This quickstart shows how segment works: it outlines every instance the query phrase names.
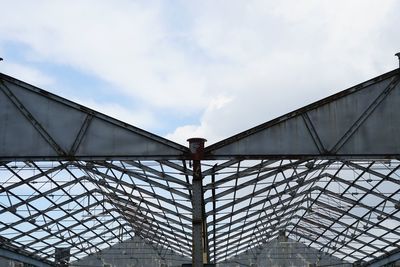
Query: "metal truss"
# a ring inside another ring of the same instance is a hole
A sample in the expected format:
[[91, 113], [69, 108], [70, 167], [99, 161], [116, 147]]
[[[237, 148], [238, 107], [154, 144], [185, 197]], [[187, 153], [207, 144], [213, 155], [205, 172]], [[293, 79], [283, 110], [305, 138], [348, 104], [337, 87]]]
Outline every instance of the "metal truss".
[[84, 107], [2, 74], [0, 84], [0, 249], [19, 253], [50, 264], [54, 264], [56, 248], [70, 248], [71, 262], [89, 255], [100, 255], [104, 249], [139, 237], [154, 248], [160, 258], [164, 259], [173, 252], [187, 259], [193, 258], [194, 266], [202, 266], [203, 262], [223, 262], [245, 252], [257, 257], [265, 245], [283, 233], [293, 240], [348, 262], [377, 262], [387, 255], [397, 259], [400, 248], [400, 128], [400, 70], [395, 70], [205, 148], [203, 138], [189, 139], [189, 147], [182, 146]]
[[288, 237], [349, 262], [361, 261], [366, 262], [400, 247], [400, 185], [399, 175], [400, 161], [394, 160], [342, 161], [309, 159], [311, 160], [291, 160], [265, 161], [248, 160], [224, 162], [212, 165], [204, 173], [206, 177], [206, 209], [209, 245], [212, 261], [219, 262], [248, 251], [257, 255], [264, 244], [278, 237], [279, 232], [285, 231]]
[[2, 236], [2, 245], [12, 245], [48, 261], [53, 259], [55, 247], [71, 247], [71, 259], [78, 259], [98, 252], [119, 242], [123, 242], [135, 236], [139, 236], [154, 246], [162, 258], [162, 251], [172, 250], [186, 256], [191, 255], [191, 213], [189, 177], [190, 169], [184, 170], [185, 163], [169, 161], [118, 161], [56, 162], [5, 162], [0, 168], [1, 183], [0, 188], [0, 236]]
[[[264, 244], [276, 238], [280, 232], [285, 231], [288, 237], [349, 262], [372, 260], [400, 247], [400, 160], [390, 160], [346, 161], [305, 159], [301, 160], [250, 160], [202, 161], [203, 172], [205, 213], [209, 254], [211, 262], [220, 262], [247, 251], [257, 255]], [[0, 188], [0, 233], [3, 245], [15, 246], [45, 260], [52, 261], [56, 247], [70, 247], [72, 260], [77, 260], [87, 255], [99, 253], [105, 248], [139, 235], [153, 246], [160, 256], [171, 250], [185, 257], [191, 257], [192, 231], [191, 179], [192, 171], [185, 161], [145, 161], [31, 162], [5, 162], [0, 168], [2, 180]]]

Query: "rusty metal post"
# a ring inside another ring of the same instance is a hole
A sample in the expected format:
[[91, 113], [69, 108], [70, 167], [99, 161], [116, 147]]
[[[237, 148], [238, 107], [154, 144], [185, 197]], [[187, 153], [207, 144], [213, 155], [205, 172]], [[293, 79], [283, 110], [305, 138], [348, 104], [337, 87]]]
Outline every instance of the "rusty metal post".
[[207, 247], [207, 235], [205, 230], [206, 222], [204, 211], [204, 202], [203, 189], [201, 169], [201, 160], [204, 155], [204, 144], [206, 140], [202, 138], [193, 138], [186, 140], [189, 142], [189, 146], [191, 153], [191, 158], [193, 162], [193, 170], [192, 193], [192, 205], [193, 209], [192, 226], [192, 267], [203, 267], [203, 264], [208, 262]]

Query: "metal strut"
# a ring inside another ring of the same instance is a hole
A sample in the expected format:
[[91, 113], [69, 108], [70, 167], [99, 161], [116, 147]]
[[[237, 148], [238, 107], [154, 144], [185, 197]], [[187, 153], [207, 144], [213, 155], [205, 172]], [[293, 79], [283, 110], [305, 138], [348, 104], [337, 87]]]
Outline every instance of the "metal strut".
[[188, 139], [191, 156], [193, 163], [192, 199], [193, 212], [192, 223], [193, 227], [192, 244], [192, 267], [203, 267], [203, 264], [209, 262], [209, 257], [207, 251], [208, 242], [207, 241], [206, 222], [203, 189], [201, 167], [201, 159], [203, 159], [204, 153], [204, 144], [206, 140], [202, 138], [192, 138]]

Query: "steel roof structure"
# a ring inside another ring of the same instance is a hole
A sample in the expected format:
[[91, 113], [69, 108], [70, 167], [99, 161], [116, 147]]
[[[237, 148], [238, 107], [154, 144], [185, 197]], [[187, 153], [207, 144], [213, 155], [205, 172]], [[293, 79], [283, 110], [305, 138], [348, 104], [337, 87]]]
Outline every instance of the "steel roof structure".
[[0, 245], [2, 251], [15, 252], [47, 265], [55, 264], [55, 248], [68, 248], [72, 261], [97, 252], [139, 235], [155, 248], [161, 256], [166, 249], [193, 259], [194, 266], [202, 266], [203, 262], [221, 262], [246, 251], [255, 251], [284, 231], [292, 239], [349, 262], [377, 264], [383, 259], [398, 259], [400, 246], [400, 69], [392, 71], [205, 148], [203, 139], [190, 139], [190, 147], [185, 147], [82, 106], [6, 75], [0, 74]]

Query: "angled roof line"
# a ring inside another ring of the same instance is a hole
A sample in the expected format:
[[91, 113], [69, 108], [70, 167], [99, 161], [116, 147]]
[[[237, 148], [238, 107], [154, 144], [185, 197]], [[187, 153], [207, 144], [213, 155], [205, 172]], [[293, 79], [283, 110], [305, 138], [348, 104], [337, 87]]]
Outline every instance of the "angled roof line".
[[[225, 154], [221, 154], [219, 150], [236, 143], [244, 139], [261, 132], [267, 130], [272, 127], [283, 123], [298, 116], [306, 115], [308, 117], [306, 113], [322, 107], [323, 106], [344, 98], [361, 91], [372, 85], [374, 85], [389, 79], [390, 78], [394, 79], [400, 75], [400, 68], [398, 68], [361, 83], [322, 99], [276, 118], [239, 133], [210, 145], [205, 148], [204, 152], [207, 159], [216, 159], [221, 156], [225, 158]], [[392, 80], [393, 88], [398, 85], [398, 80]], [[234, 156], [235, 153], [231, 153], [229, 149], [229, 155]], [[252, 155], [248, 155], [244, 158], [252, 158]], [[279, 153], [275, 155], [285, 155], [284, 153], [280, 154]], [[320, 151], [320, 155], [325, 154]], [[265, 157], [265, 154], [261, 155]], [[311, 126], [312, 122], [310, 122]]]
[[[170, 153], [174, 158], [179, 157], [185, 157], [189, 152], [188, 148], [172, 141], [131, 125], [92, 109], [59, 96], [27, 83], [2, 73], [0, 73], [0, 84], [3, 88], [1, 89], [6, 92], [7, 85], [14, 85], [17, 87], [40, 96], [52, 102], [60, 104], [67, 107], [67, 113], [71, 108], [74, 110], [87, 115], [90, 119], [95, 118], [109, 125], [113, 125], [118, 128], [126, 130], [134, 134], [140, 138], [144, 138], [150, 142], [154, 142], [168, 148], [166, 154]], [[4, 97], [3, 95], [0, 89], [0, 96]], [[165, 155], [164, 155], [159, 159], [163, 159]], [[160, 156], [155, 153], [154, 153], [155, 156]], [[81, 128], [85, 128], [83, 124]], [[121, 157], [125, 156], [123, 153]], [[18, 97], [14, 97], [17, 99], [18, 102]], [[7, 91], [13, 91], [12, 89]], [[82, 140], [83, 136], [81, 136]]]

